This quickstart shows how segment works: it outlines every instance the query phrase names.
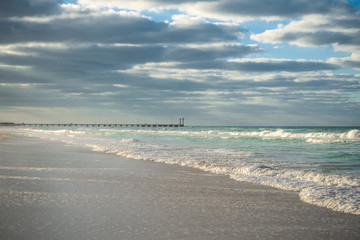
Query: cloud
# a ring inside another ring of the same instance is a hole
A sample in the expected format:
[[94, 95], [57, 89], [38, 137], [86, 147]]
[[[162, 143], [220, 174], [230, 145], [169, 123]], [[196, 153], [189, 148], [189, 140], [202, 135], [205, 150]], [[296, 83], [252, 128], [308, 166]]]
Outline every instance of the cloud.
[[306, 16], [299, 20], [294, 20], [285, 26], [281, 26], [277, 29], [267, 30], [265, 32], [258, 34], [252, 34], [251, 39], [259, 42], [276, 44], [284, 42], [303, 47], [314, 47], [332, 45], [336, 51], [351, 52], [355, 57], [360, 55], [360, 15], [353, 9], [343, 9], [334, 9], [331, 13], [322, 15], [312, 15]]
[[319, 46], [333, 44], [337, 44], [337, 46], [348, 45], [359, 45], [360, 41], [358, 37], [360, 30], [360, 17], [356, 14], [347, 12], [341, 13], [343, 14], [333, 16], [327, 15], [313, 15], [307, 16], [300, 20], [296, 20], [291, 22], [287, 25], [277, 29], [267, 30], [263, 33], [259, 34], [254, 34], [250, 37], [257, 41], [268, 43], [273, 43], [288, 42], [292, 44], [304, 47], [313, 46]]
[[[165, 46], [154, 44], [145, 45], [91, 44], [70, 45], [64, 44], [50, 45], [43, 44], [17, 44], [3, 48], [10, 53], [0, 55], [0, 62], [4, 63], [0, 66], [0, 70], [4, 77], [0, 80], [5, 83], [28, 83], [51, 82], [61, 81], [65, 83], [73, 80], [69, 79], [80, 79], [93, 82], [123, 83], [128, 76], [120, 76], [119, 72], [139, 66], [144, 70], [148, 69], [144, 65], [149, 66], [156, 63], [162, 65], [163, 70], [171, 64], [177, 73], [181, 68], [180, 64], [191, 64], [195, 65], [203, 62], [207, 59], [214, 59], [208, 63], [207, 68], [214, 68], [218, 69], [217, 61], [224, 62], [227, 58], [235, 56], [243, 56], [261, 51], [255, 46], [245, 46], [240, 44], [192, 45], [173, 45]], [[140, 75], [136, 78], [141, 80], [145, 86], [147, 81]], [[159, 65], [149, 71], [157, 72]], [[193, 68], [193, 66], [189, 66], [185, 68]], [[19, 52], [23, 54], [12, 54]], [[132, 77], [130, 81], [135, 81]]]
[[[291, 17], [299, 17], [305, 15], [317, 13], [321, 13], [321, 14], [329, 12], [333, 7], [334, 1], [329, 4], [329, 1], [325, 0], [314, 1], [310, 0], [293, 1], [283, 0], [271, 0], [267, 1], [259, 0], [246, 0], [242, 1], [224, 0], [218, 0], [220, 1], [200, 2], [190, 5], [186, 8], [190, 13], [208, 17], [226, 20], [235, 19], [242, 21], [254, 19], [262, 19], [266, 20], [285, 19]], [[337, 2], [337, 5], [346, 5], [341, 2]]]
[[329, 59], [327, 63], [351, 69], [359, 69], [360, 63], [360, 14], [353, 8], [341, 8], [337, 9], [333, 9], [329, 14], [317, 14], [305, 16], [299, 20], [294, 20], [284, 26], [280, 26], [276, 29], [268, 30], [259, 34], [252, 34], [250, 38], [258, 42], [276, 44], [285, 42], [294, 45], [302, 47], [315, 47], [331, 45], [336, 51], [347, 52], [351, 53], [350, 57], [334, 58]]
[[208, 60], [225, 59], [231, 57], [241, 57], [252, 54], [261, 52], [262, 51], [259, 47], [252, 45], [246, 45], [238, 44], [232, 43], [234, 44], [208, 44], [181, 46], [176, 46], [168, 48], [165, 54], [164, 58], [166, 61], [183, 62], [195, 62]]
[[101, 46], [94, 44], [79, 46], [75, 44], [59, 49], [55, 48], [18, 46], [15, 51], [29, 52], [29, 54], [25, 56], [21, 55], [7, 55], [0, 57], [0, 61], [8, 63], [10, 65], [19, 64], [31, 67], [38, 70], [42, 70], [57, 73], [57, 72], [67, 74], [67, 73], [78, 72], [78, 74], [85, 72], [104, 71], [110, 71], [129, 68], [134, 64], [156, 61], [160, 61], [165, 49], [160, 46], [111, 46]]
[[104, 1], [90, 0], [78, 0], [77, 2], [82, 5], [89, 6], [107, 7], [114, 8], [125, 9], [144, 10], [149, 9], [153, 10], [167, 8], [177, 8], [184, 4], [188, 3], [193, 4], [197, 2], [209, 2], [218, 1], [216, 0], [161, 0], [138, 0], [126, 1], [110, 0]]
[[125, 11], [118, 12], [111, 10], [106, 11], [79, 7], [74, 8], [63, 5], [61, 14], [57, 17], [43, 17], [27, 19], [9, 19], [0, 21], [0, 43], [35, 42], [67, 42], [65, 41], [77, 42], [125, 43], [137, 44], [144, 43], [183, 43], [229, 41], [237, 40], [241, 35], [241, 31], [236, 25], [222, 24], [214, 24], [198, 18], [196, 19], [185, 16], [175, 18], [171, 24], [163, 22], [156, 22], [137, 13]]
[[104, 2], [101, 2], [93, 0], [79, 0], [79, 4], [113, 7], [117, 7], [121, 9], [126, 9], [143, 10], [150, 9], [157, 10], [155, 9], [174, 8], [190, 14], [210, 18], [234, 21], [232, 20], [266, 19], [282, 19], [292, 17], [298, 17], [311, 14], [324, 14], [329, 12], [334, 8], [351, 8], [350, 4], [343, 1], [339, 1], [317, 0], [319, 1], [305, 0], [292, 1], [284, 0], [228, 0], [181, 0], [177, 1], [157, 0], [146, 0], [120, 1], [112, 0]]
[[244, 72], [274, 72], [278, 71], [293, 72], [302, 72], [313, 71], [330, 70], [334, 70], [340, 68], [337, 65], [329, 63], [319, 61], [303, 60], [279, 59], [233, 59], [228, 61], [217, 61], [215, 60], [201, 61], [194, 63], [183, 63], [178, 65], [179, 68], [202, 69], [215, 69], [230, 70]]
[[56, 13], [58, 10], [59, 5], [64, 1], [62, 0], [2, 0], [0, 3], [0, 19], [12, 17], [34, 16], [41, 15], [48, 15]]
[[[354, 122], [359, 118], [359, 100], [356, 96], [360, 90], [358, 74], [340, 74], [344, 68], [357, 69], [359, 65], [359, 17], [344, 1], [287, 1], [281, 0], [263, 1], [255, 0], [232, 1], [226, 0], [188, 1], [143, 0], [125, 1], [105, 1], [78, 0], [79, 4], [61, 4], [57, 1], [20, 1], [2, 1], [0, 5], [0, 42], [0, 107], [13, 110], [30, 109], [50, 113], [49, 109], [67, 109], [69, 116], [76, 110], [93, 111], [91, 117], [106, 111], [131, 115], [165, 117], [171, 115], [182, 115], [186, 117], [218, 119], [218, 123], [225, 124], [223, 115], [227, 116], [228, 124], [237, 123], [240, 118], [251, 124], [259, 123], [278, 124], [279, 116], [287, 123], [294, 121], [305, 123], [310, 119], [304, 115], [313, 114], [320, 120], [329, 119], [333, 114], [342, 113], [343, 123]], [[296, 56], [271, 56], [276, 53], [290, 49], [292, 44], [303, 48], [331, 45], [337, 50], [352, 53], [345, 57], [335, 56], [329, 59], [300, 59]], [[240, 21], [286, 19], [276, 29], [265, 29], [269, 26], [274, 26], [274, 22], [261, 21], [262, 34], [256, 29], [249, 40], [252, 29], [245, 29]], [[165, 13], [167, 8], [179, 9], [166, 21], [155, 20], [148, 15]], [[276, 51], [264, 43], [281, 44]], [[341, 123], [341, 117], [332, 119], [332, 123]]]

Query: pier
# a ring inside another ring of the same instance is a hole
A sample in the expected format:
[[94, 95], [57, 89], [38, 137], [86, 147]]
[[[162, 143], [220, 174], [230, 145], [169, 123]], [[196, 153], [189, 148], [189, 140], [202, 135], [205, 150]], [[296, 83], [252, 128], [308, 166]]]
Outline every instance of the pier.
[[180, 127], [184, 127], [184, 118], [180, 118], [179, 120], [179, 124], [172, 124], [174, 123], [166, 124], [149, 124], [145, 123], [141, 124], [137, 123], [136, 124], [132, 123], [125, 124], [125, 123], [121, 124], [115, 123], [116, 124], [96, 123], [90, 123], [92, 124], [86, 123], [22, 123], [4, 122], [0, 122], [0, 126], [14, 126], [35, 127], [138, 127], [147, 128], [154, 127], [152, 128], [167, 127], [175, 128]]

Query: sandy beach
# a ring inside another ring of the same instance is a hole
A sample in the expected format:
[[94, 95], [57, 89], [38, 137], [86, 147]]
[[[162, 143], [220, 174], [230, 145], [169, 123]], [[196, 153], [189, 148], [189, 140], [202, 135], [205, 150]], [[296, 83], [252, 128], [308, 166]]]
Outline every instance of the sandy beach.
[[38, 139], [15, 136], [0, 139], [0, 239], [185, 239], [360, 239], [360, 216], [342, 213], [318, 207], [301, 202], [297, 193], [263, 186], [235, 181], [226, 176], [216, 175], [194, 169], [179, 166], [122, 158], [114, 155], [93, 152], [83, 148], [78, 148], [57, 142], [51, 142]]

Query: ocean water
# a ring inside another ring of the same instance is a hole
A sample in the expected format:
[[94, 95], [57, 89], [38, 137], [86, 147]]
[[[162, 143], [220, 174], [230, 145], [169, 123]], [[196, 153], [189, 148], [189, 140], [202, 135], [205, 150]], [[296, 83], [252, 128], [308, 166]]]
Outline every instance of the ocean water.
[[196, 168], [213, 173], [227, 175], [235, 180], [261, 184], [281, 189], [298, 192], [300, 199], [305, 202], [337, 211], [360, 215], [360, 132], [358, 127], [209, 127], [199, 127], [195, 126], [179, 128], [132, 128], [116, 127], [100, 128], [70, 127], [66, 128], [58, 127], [10, 128], [17, 134], [64, 142], [74, 145], [89, 148], [95, 151], [114, 154], [133, 159], [175, 164]]

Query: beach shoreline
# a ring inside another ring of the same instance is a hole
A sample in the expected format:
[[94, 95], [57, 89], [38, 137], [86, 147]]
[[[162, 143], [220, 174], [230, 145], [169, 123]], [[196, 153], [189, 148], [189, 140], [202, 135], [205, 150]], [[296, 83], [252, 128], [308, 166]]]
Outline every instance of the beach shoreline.
[[1, 193], [0, 208], [2, 214], [0, 228], [1, 239], [180, 239], [356, 239], [360, 237], [360, 216], [338, 212], [304, 203], [299, 198], [297, 193], [255, 184], [235, 181], [226, 176], [218, 175], [191, 168], [154, 162], [128, 159], [114, 155], [94, 152], [84, 148], [79, 148], [62, 143], [17, 136], [11, 136], [0, 140], [0, 189]]

